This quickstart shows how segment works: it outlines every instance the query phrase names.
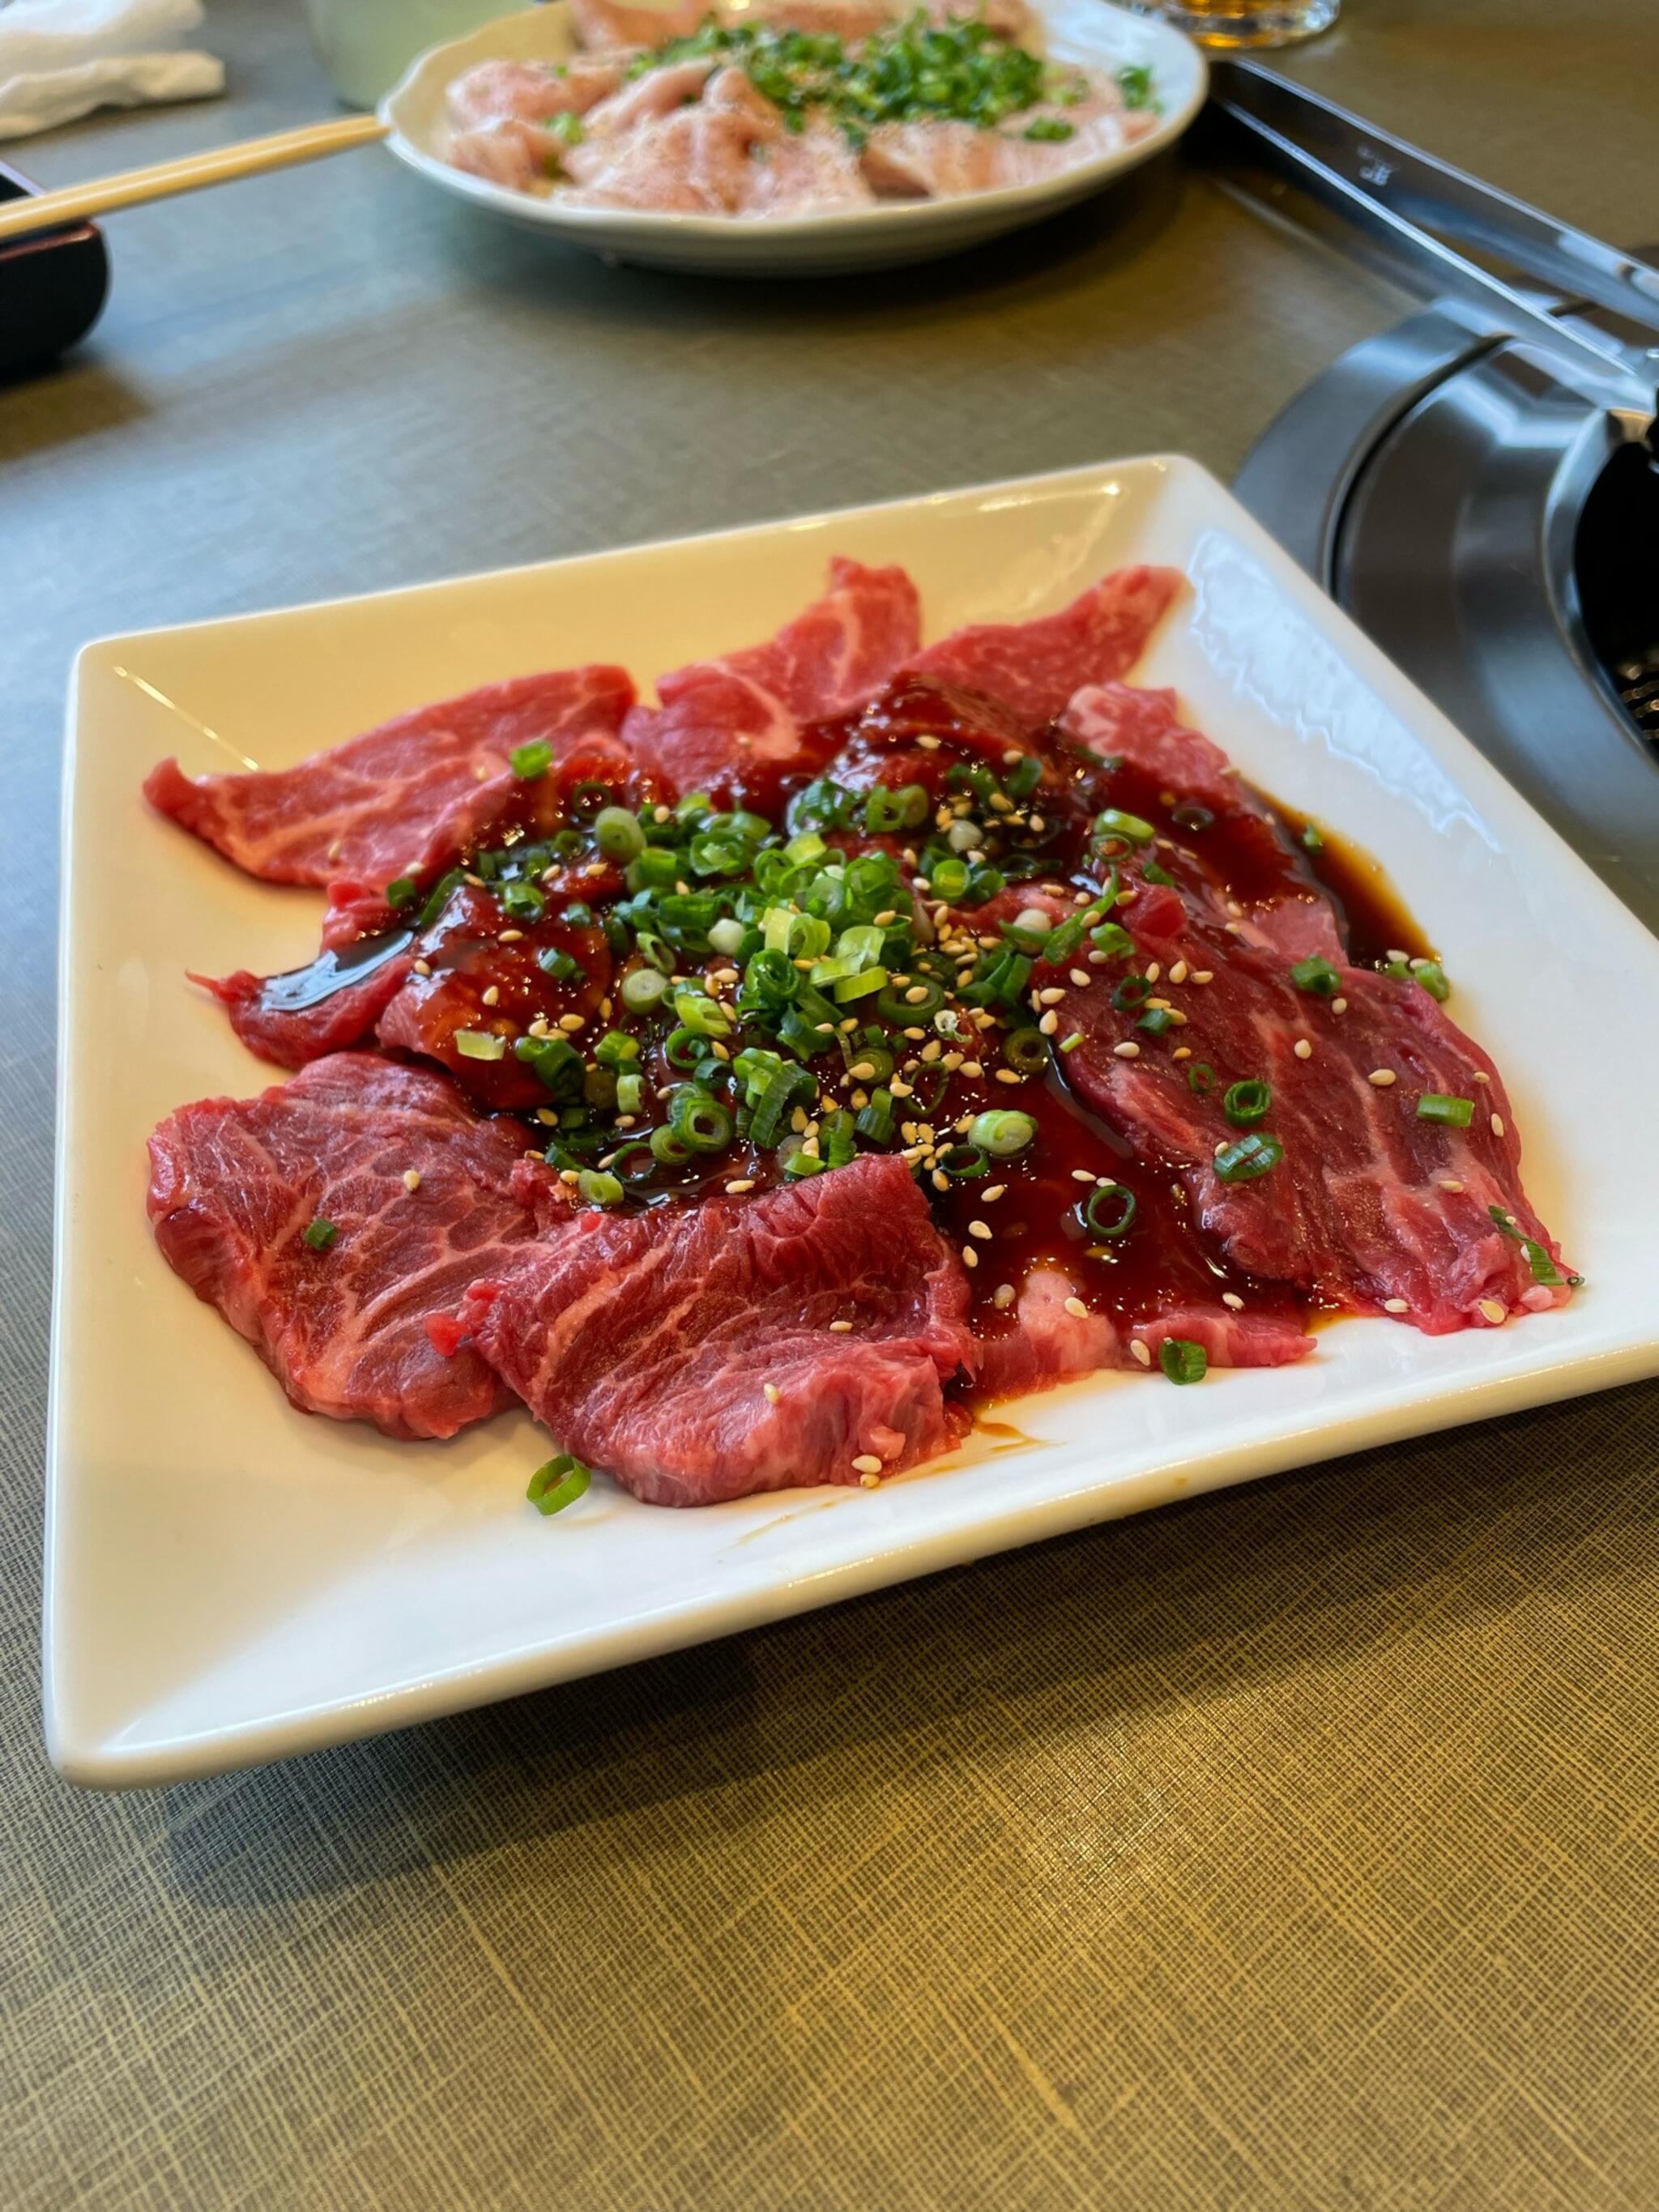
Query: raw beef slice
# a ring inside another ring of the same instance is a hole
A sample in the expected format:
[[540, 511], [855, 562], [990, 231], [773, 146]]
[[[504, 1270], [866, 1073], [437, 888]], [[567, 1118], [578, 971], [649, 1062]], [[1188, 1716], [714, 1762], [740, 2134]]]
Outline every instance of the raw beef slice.
[[781, 1487], [859, 1481], [866, 1468], [893, 1472], [948, 1449], [966, 1423], [943, 1389], [975, 1362], [965, 1273], [935, 1228], [907, 1165], [894, 1155], [876, 1155], [749, 1200], [713, 1198], [688, 1211], [580, 1215], [576, 1227], [474, 1286], [452, 1324], [434, 1323], [435, 1342], [472, 1345], [568, 1451], [609, 1472], [647, 1504], [701, 1504]]
[[[152, 1135], [149, 1209], [158, 1243], [174, 1272], [253, 1345], [297, 1407], [335, 1419], [365, 1419], [393, 1437], [447, 1437], [508, 1402], [508, 1392], [474, 1352], [442, 1358], [428, 1337], [428, 1318], [450, 1312], [478, 1275], [500, 1273], [548, 1220], [562, 1210], [555, 1177], [525, 1161], [522, 1129], [480, 1117], [445, 1076], [356, 1053], [318, 1060], [289, 1082], [248, 1101], [211, 1099], [178, 1109]], [[338, 1231], [327, 1250], [313, 1249], [304, 1232], [320, 1219]]]

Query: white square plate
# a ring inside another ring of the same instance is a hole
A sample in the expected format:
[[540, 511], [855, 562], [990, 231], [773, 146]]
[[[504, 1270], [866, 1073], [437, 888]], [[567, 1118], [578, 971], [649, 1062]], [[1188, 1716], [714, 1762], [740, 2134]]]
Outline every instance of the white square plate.
[[[52, 1758], [76, 1781], [145, 1784], [295, 1752], [612, 1666], [1186, 1494], [1383, 1441], [1659, 1371], [1659, 1178], [1650, 1171], [1651, 1102], [1659, 1093], [1659, 946], [1506, 784], [1194, 463], [1154, 458], [343, 602], [98, 642], [80, 656], [70, 710], [63, 924], [58, 1237], [50, 1461], [46, 1709]], [[168, 1272], [145, 1224], [146, 1134], [176, 1104], [270, 1081], [184, 971], [287, 968], [311, 956], [320, 899], [254, 884], [143, 806], [140, 779], [168, 751], [191, 770], [286, 763], [404, 708], [511, 674], [593, 658], [653, 672], [766, 634], [813, 596], [831, 552], [908, 565], [921, 586], [929, 636], [969, 620], [1039, 615], [1125, 561], [1173, 562], [1193, 581], [1139, 675], [1170, 684], [1251, 779], [1367, 845], [1448, 959], [1457, 1017], [1495, 1053], [1515, 1099], [1530, 1194], [1589, 1281], [1565, 1312], [1435, 1340], [1377, 1321], [1333, 1326], [1303, 1366], [1213, 1375], [1195, 1390], [1113, 1375], [1025, 1401], [949, 1462], [880, 1488], [787, 1492], [685, 1513], [644, 1508], [601, 1480], [577, 1509], [543, 1522], [522, 1497], [547, 1443], [526, 1416], [505, 1416], [444, 1445], [398, 1443], [292, 1411], [258, 1359]]]

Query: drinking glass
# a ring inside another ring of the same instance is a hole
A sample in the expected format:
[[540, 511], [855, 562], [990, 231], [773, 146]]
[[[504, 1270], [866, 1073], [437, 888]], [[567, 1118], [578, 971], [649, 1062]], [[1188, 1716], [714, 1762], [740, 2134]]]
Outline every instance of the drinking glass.
[[1280, 46], [1307, 37], [1328, 27], [1338, 17], [1341, 0], [1129, 0], [1139, 12], [1158, 15], [1209, 48], [1228, 50]]

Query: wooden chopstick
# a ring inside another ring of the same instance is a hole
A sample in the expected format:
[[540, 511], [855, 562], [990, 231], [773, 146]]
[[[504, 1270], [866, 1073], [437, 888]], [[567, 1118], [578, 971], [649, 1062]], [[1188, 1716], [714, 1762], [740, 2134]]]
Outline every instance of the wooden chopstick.
[[80, 222], [130, 206], [304, 162], [383, 139], [389, 128], [374, 115], [357, 115], [295, 129], [130, 171], [104, 179], [23, 198], [0, 205], [0, 243], [48, 228]]

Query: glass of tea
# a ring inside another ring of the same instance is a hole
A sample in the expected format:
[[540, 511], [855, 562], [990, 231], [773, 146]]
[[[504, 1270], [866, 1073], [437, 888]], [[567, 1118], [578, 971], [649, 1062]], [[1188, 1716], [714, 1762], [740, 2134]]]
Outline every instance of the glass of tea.
[[1159, 15], [1210, 49], [1231, 50], [1281, 46], [1327, 29], [1338, 17], [1342, 0], [1129, 0], [1139, 12]]

